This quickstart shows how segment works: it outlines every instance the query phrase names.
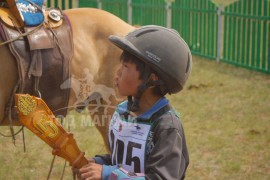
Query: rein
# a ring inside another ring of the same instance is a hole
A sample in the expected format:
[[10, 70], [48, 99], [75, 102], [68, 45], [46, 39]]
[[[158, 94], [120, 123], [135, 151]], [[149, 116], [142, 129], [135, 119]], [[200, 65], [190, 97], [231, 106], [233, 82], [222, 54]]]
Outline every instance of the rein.
[[4, 42], [0, 43], [0, 46], [13, 42], [21, 38], [22, 37], [29, 35], [33, 33], [37, 30], [42, 26], [43, 26], [43, 23], [42, 23], [30, 31], [22, 34], [17, 37]]

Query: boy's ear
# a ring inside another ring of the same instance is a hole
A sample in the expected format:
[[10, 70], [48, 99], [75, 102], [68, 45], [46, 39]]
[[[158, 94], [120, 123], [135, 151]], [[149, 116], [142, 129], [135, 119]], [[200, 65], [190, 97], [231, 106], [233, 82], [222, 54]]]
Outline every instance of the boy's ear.
[[[148, 81], [155, 81], [159, 79], [157, 75], [155, 73], [151, 73], [149, 77]], [[154, 88], [156, 85], [152, 86], [148, 88]]]
[[151, 73], [151, 75], [149, 77], [149, 81], [155, 81], [159, 79], [157, 75], [155, 73]]

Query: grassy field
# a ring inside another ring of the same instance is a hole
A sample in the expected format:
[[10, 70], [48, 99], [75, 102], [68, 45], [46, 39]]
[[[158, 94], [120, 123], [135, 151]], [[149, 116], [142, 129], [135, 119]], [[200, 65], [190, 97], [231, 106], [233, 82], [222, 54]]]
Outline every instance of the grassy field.
[[[194, 64], [192, 73], [184, 91], [177, 95], [169, 98], [174, 107], [180, 112], [186, 135], [190, 156], [190, 164], [187, 171], [187, 175], [186, 179], [245, 179], [249, 180], [258, 179], [270, 179], [270, 76], [225, 64], [194, 57]], [[23, 146], [22, 135], [18, 135], [15, 146], [10, 138], [6, 138], [0, 137], [0, 179], [46, 179], [52, 158], [51, 151], [52, 149], [26, 129], [25, 135], [26, 137], [26, 152], [23, 152]], [[80, 119], [86, 112], [81, 115], [75, 112], [71, 114], [78, 122], [72, 125], [72, 130], [80, 148], [85, 151], [87, 156], [91, 156], [105, 152], [101, 137], [94, 127], [82, 127], [80, 124]], [[55, 166], [52, 172], [51, 179], [60, 179], [65, 162], [61, 158], [57, 157], [55, 161]], [[72, 179], [69, 165], [65, 171], [64, 179]], [[7, 133], [9, 132], [7, 127], [0, 127], [1, 132]]]

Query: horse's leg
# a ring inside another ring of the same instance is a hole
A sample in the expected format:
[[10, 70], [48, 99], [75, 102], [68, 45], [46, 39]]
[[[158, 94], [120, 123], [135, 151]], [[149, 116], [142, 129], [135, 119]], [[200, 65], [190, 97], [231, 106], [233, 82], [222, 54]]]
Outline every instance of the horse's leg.
[[[10, 99], [15, 86], [18, 80], [18, 74], [15, 60], [9, 50], [6, 44], [5, 46], [0, 46], [0, 65], [1, 63], [0, 70], [0, 74], [1, 72], [0, 79], [0, 125], [8, 125], [9, 121], [7, 116], [5, 116], [5, 108]], [[18, 125], [19, 122], [13, 122], [14, 125]]]
[[[107, 108], [107, 103], [103, 100], [101, 100], [101, 106], [93, 113], [90, 113], [92, 120], [94, 123], [96, 127], [100, 133], [102, 135], [105, 146], [107, 151], [109, 152], [108, 139], [109, 124], [113, 114], [115, 110], [114, 108], [108, 107]], [[92, 112], [92, 107], [89, 106], [88, 108], [90, 112]], [[117, 104], [117, 102], [113, 100], [112, 99], [112, 104]]]

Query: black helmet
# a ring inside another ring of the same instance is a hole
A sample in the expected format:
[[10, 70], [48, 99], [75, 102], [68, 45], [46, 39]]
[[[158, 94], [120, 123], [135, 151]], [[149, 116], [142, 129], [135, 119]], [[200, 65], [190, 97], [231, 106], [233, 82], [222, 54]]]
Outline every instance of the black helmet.
[[191, 69], [192, 62], [192, 58], [190, 50], [186, 43], [177, 32], [177, 31], [159, 26], [153, 25], [149, 25], [147, 26], [143, 26], [131, 32], [123, 37], [119, 37], [112, 34], [109, 38], [115, 45], [124, 50], [134, 55], [154, 69], [164, 82], [167, 89], [169, 93], [176, 93], [182, 90], [185, 83], [189, 76]]

